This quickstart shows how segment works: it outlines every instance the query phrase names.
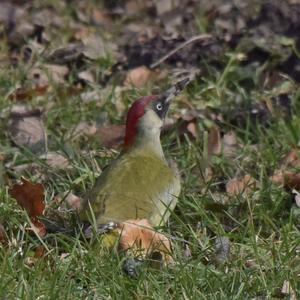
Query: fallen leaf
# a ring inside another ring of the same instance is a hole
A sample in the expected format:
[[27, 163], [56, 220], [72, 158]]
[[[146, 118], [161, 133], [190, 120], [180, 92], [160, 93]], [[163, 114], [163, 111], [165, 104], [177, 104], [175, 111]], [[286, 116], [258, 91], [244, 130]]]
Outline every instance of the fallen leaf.
[[173, 7], [173, 0], [159, 0], [154, 2], [155, 4], [157, 15], [161, 16], [162, 15], [171, 11]]
[[41, 118], [41, 111], [38, 109], [32, 110], [25, 106], [21, 105], [16, 105], [12, 107], [8, 124], [8, 131], [11, 138], [14, 143], [18, 146], [26, 147], [30, 148], [34, 152], [44, 152], [46, 148], [46, 135], [44, 127]]
[[40, 245], [36, 247], [34, 255], [35, 258], [40, 258], [44, 256], [45, 254], [45, 250], [46, 250], [44, 246], [42, 245]]
[[95, 83], [95, 79], [93, 73], [91, 71], [87, 70], [83, 71], [82, 71], [78, 73], [78, 78], [86, 82], [93, 83]]
[[275, 170], [273, 174], [270, 178], [271, 181], [276, 184], [280, 185], [284, 185], [284, 174], [283, 170], [279, 169], [280, 170]]
[[71, 135], [75, 137], [78, 137], [82, 135], [91, 136], [95, 135], [97, 132], [97, 128], [96, 123], [94, 123], [80, 122], [72, 131]]
[[66, 203], [67, 201], [68, 206], [75, 210], [79, 210], [78, 211], [82, 208], [82, 204], [83, 200], [79, 197], [72, 193], [68, 193], [68, 194], [65, 198]]
[[106, 11], [100, 9], [94, 8], [92, 12], [92, 21], [97, 25], [102, 25], [109, 26], [111, 25], [113, 20], [112, 19], [111, 15]]
[[129, 71], [126, 76], [124, 83], [125, 86], [133, 86], [139, 88], [146, 86], [150, 81], [154, 79], [154, 72], [145, 66], [140, 66]]
[[82, 43], [73, 43], [61, 48], [59, 48], [53, 51], [47, 58], [48, 61], [53, 63], [56, 64], [64, 64], [78, 61], [82, 58], [83, 54], [84, 46]]
[[70, 165], [69, 161], [66, 157], [61, 154], [57, 152], [48, 152], [44, 154], [43, 154], [40, 156], [39, 157], [40, 159], [45, 160], [46, 164], [51, 167], [54, 168], [58, 169], [59, 168], [68, 168]]
[[284, 188], [289, 188], [300, 189], [300, 173], [289, 171], [287, 171], [280, 169], [276, 170], [275, 169], [274, 173], [270, 178], [270, 180], [274, 183], [286, 187]]
[[186, 125], [186, 129], [195, 139], [197, 136], [197, 128], [195, 122], [190, 122]]
[[129, 251], [138, 256], [140, 255], [145, 256], [151, 256], [155, 252], [160, 252], [166, 263], [172, 262], [171, 253], [171, 244], [168, 238], [164, 235], [154, 230], [153, 226], [145, 219], [138, 219], [134, 220], [128, 220], [121, 223], [118, 227], [118, 231], [120, 235], [119, 245], [122, 250]]
[[285, 171], [284, 173], [283, 171], [284, 182], [284, 186], [290, 188], [300, 189], [300, 173], [296, 173]]
[[285, 155], [285, 156], [282, 160], [280, 164], [280, 168], [283, 169], [288, 168], [286, 167], [291, 167], [295, 168], [300, 167], [300, 163], [299, 154], [300, 149], [292, 149], [289, 153]]
[[257, 185], [257, 183], [255, 179], [249, 175], [245, 175], [242, 179], [238, 180], [240, 179], [235, 178], [228, 181], [226, 185], [226, 191], [228, 194], [235, 195], [242, 193], [248, 193], [252, 191]]
[[285, 296], [289, 295], [291, 297], [288, 299], [292, 300], [296, 300], [297, 298], [297, 296], [295, 292], [291, 286], [290, 282], [287, 280], [285, 280], [281, 289], [281, 294]]
[[225, 157], [234, 157], [234, 156], [239, 145], [238, 144], [236, 134], [234, 131], [230, 131], [224, 135], [222, 139], [223, 144], [223, 148], [222, 150]]
[[46, 233], [45, 225], [37, 218], [43, 214], [45, 208], [44, 195], [44, 188], [42, 184], [34, 184], [24, 178], [21, 178], [22, 184], [15, 184], [9, 189], [9, 193], [11, 197], [16, 199], [18, 203], [27, 213], [31, 221], [31, 230], [35, 231], [39, 235], [43, 237]]
[[117, 45], [105, 40], [98, 34], [92, 34], [82, 39], [84, 46], [83, 52], [84, 56], [90, 59], [95, 60], [108, 57], [108, 55], [113, 57], [116, 55]]
[[103, 146], [107, 148], [116, 148], [123, 144], [124, 139], [125, 135], [125, 126], [123, 125], [108, 125], [110, 126], [105, 126], [97, 128], [97, 134], [100, 138], [100, 140]]
[[220, 132], [218, 128], [216, 127], [212, 127], [209, 129], [208, 136], [208, 157], [210, 157], [213, 155], [219, 155], [221, 154], [222, 146]]

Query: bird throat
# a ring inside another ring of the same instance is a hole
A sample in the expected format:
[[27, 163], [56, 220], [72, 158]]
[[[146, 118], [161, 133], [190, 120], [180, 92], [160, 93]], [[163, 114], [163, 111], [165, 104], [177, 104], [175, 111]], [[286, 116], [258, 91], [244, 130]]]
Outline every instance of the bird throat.
[[161, 160], [165, 160], [164, 154], [163, 151], [160, 140], [160, 130], [158, 129], [153, 129], [154, 128], [147, 130], [148, 129], [143, 129], [143, 131], [138, 131], [138, 133], [135, 139], [134, 144], [134, 148], [138, 151], [140, 151], [146, 154], [153, 155], [154, 155], [161, 159]]

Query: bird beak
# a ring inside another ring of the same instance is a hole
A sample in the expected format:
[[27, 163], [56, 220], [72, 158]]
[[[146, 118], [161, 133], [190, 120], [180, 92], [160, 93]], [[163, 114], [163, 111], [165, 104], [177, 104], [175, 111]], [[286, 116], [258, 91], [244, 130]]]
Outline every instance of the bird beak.
[[185, 87], [192, 79], [190, 78], [186, 78], [178, 82], [165, 92], [162, 94], [162, 98], [163, 98], [165, 103], [170, 103], [170, 101], [182, 91]]

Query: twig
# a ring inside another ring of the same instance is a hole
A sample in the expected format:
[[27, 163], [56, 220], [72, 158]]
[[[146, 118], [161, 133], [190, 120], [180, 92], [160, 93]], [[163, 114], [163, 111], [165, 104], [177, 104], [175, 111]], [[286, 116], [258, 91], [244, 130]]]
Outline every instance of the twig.
[[182, 43], [178, 46], [162, 57], [157, 61], [151, 64], [150, 67], [152, 69], [156, 67], [173, 55], [178, 51], [190, 44], [196, 41], [203, 40], [211, 39], [212, 37], [212, 35], [208, 34], [202, 34], [200, 35], [199, 35], [192, 37], [186, 41]]

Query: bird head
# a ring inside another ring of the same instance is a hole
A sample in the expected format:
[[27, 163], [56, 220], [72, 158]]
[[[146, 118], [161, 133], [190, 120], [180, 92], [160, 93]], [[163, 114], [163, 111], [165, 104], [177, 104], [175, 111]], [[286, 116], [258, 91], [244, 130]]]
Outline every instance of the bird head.
[[178, 82], [173, 86], [169, 89], [163, 93], [158, 95], [144, 96], [138, 99], [133, 103], [128, 111], [127, 115], [126, 126], [126, 131], [124, 145], [125, 149], [128, 148], [135, 143], [137, 138], [147, 134], [154, 135], [159, 135], [165, 118], [169, 108], [171, 100], [180, 92], [181, 92], [190, 80], [189, 78], [183, 80]]

